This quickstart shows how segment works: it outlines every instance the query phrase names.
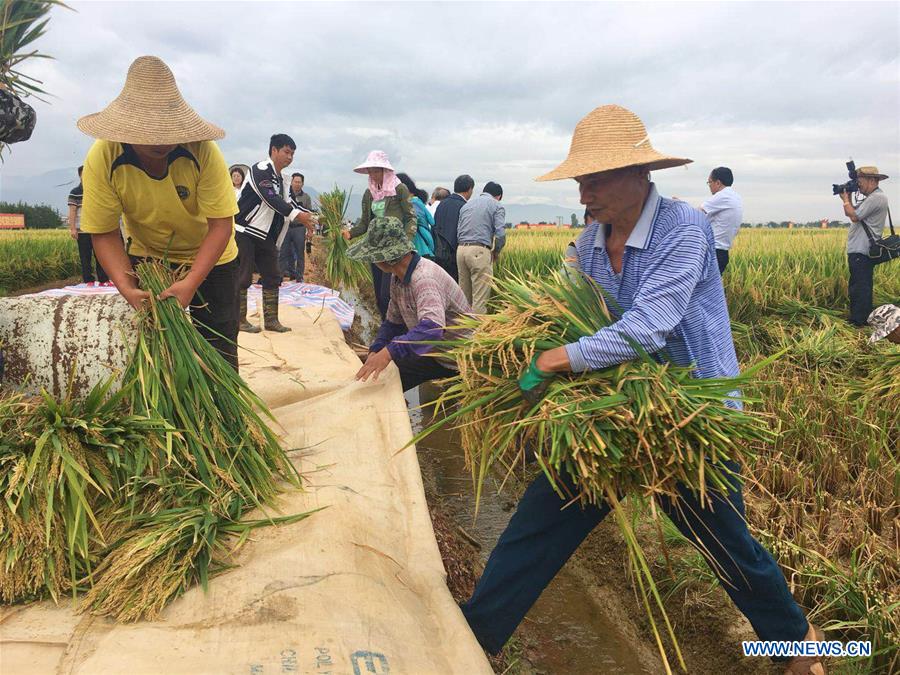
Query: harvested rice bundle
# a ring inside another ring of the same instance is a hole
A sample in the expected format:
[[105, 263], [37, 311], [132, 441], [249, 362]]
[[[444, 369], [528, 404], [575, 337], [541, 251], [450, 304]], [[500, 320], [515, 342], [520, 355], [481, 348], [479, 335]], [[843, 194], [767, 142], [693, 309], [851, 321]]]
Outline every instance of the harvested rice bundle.
[[[590, 278], [555, 272], [528, 282], [514, 277], [498, 282], [497, 314], [463, 319], [463, 327], [472, 330], [471, 338], [440, 343], [456, 358], [459, 370], [435, 406], [444, 417], [417, 436], [416, 441], [443, 427], [458, 425], [476, 489], [476, 500], [480, 498], [485, 479], [495, 463], [504, 466], [508, 475], [532, 453], [561, 497], [591, 503], [607, 501], [624, 536], [632, 567], [664, 661], [665, 655], [651, 610], [651, 596], [662, 614], [681, 665], [685, 667], [648, 566], [620, 500], [632, 495], [651, 502], [650, 513], [660, 517], [653, 500], [664, 495], [677, 496], [676, 484], [687, 486], [706, 505], [710, 490], [728, 490], [737, 476], [726, 463], [749, 460], [751, 444], [771, 436], [764, 419], [724, 403], [737, 397], [739, 388], [748, 383], [751, 372], [739, 378], [694, 379], [690, 368], [659, 361], [636, 348], [639, 358], [604, 370], [558, 377], [551, 381], [543, 399], [534, 405], [525, 403], [518, 388], [519, 373], [537, 352], [568, 344], [613, 323], [602, 289]], [[559, 476], [565, 475], [576, 488], [570, 495]]]
[[56, 402], [49, 395], [33, 400], [14, 395], [0, 401], [0, 600], [10, 603], [47, 590], [56, 600], [61, 592], [88, 590], [82, 607], [126, 621], [155, 616], [164, 606], [198, 580], [205, 588], [210, 575], [227, 567], [227, 555], [245, 541], [250, 530], [265, 525], [296, 522], [313, 512], [240, 522], [246, 511], [272, 503], [282, 479], [299, 487], [299, 475], [263, 418], [272, 414], [223, 359], [192, 326], [187, 315], [174, 300], [158, 301], [156, 296], [175, 279], [172, 270], [158, 263], [144, 263], [136, 269], [143, 285], [152, 295], [148, 308], [139, 317], [138, 342], [119, 392], [110, 395], [111, 381], [94, 388], [85, 399]]
[[343, 235], [343, 223], [352, 190], [348, 192], [335, 186], [332, 191], [320, 194], [321, 217], [328, 243], [328, 251], [325, 263], [325, 276], [331, 288], [356, 288], [369, 279], [369, 271], [363, 263], [350, 259], [347, 255], [348, 242]]
[[140, 316], [136, 349], [124, 376], [124, 386], [129, 389], [134, 414], [163, 417], [177, 430], [167, 433], [167, 459], [207, 486], [215, 499], [221, 497], [223, 512], [227, 510], [233, 491], [251, 503], [260, 506], [276, 496], [279, 478], [300, 485], [299, 476], [263, 416], [273, 419], [267, 408], [223, 358], [192, 326], [187, 315], [174, 299], [157, 300], [158, 295], [174, 281], [174, 271], [155, 261], [138, 264], [136, 271], [143, 287], [152, 293], [149, 306]]
[[67, 565], [66, 544], [63, 534], [64, 528], [58, 517], [51, 513], [51, 520], [49, 532], [45, 530], [45, 525], [39, 513], [31, 513], [21, 516], [5, 506], [0, 509], [0, 578], [0, 603], [14, 603], [49, 593], [55, 600], [70, 587]]
[[84, 603], [95, 612], [126, 621], [151, 618], [198, 580], [205, 589], [210, 575], [226, 567], [225, 555], [242, 543], [251, 529], [266, 525], [295, 522], [308, 516], [311, 512], [240, 523], [243, 513], [270, 504], [279, 491], [280, 479], [299, 487], [301, 478], [262, 416], [274, 419], [262, 402], [210, 344], [193, 328], [187, 315], [174, 300], [157, 301], [158, 294], [175, 280], [173, 271], [165, 265], [150, 262], [139, 264], [136, 271], [143, 287], [152, 293], [148, 308], [141, 314], [136, 350], [123, 379], [133, 413], [160, 417], [170, 424], [164, 435], [164, 451], [157, 454], [151, 471], [135, 475], [127, 502], [119, 505], [113, 518], [130, 522], [130, 527], [104, 549], [102, 561], [88, 579], [91, 586]]
[[196, 583], [207, 590], [209, 577], [230, 567], [226, 560], [245, 542], [251, 530], [264, 526], [297, 522], [311, 515], [313, 511], [261, 520], [241, 521], [241, 517], [251, 506], [236, 493], [232, 493], [223, 515], [221, 498], [215, 504], [202, 484], [191, 485], [187, 482], [168, 485], [158, 506], [145, 513], [130, 513], [124, 508], [120, 510], [120, 517], [129, 518], [132, 525], [112, 547], [96, 570], [95, 581], [83, 601], [96, 613], [110, 615], [123, 622], [156, 618], [165, 606]]
[[90, 572], [98, 544], [103, 544], [110, 532], [102, 512], [103, 506], [122, 493], [137, 467], [145, 466], [160, 438], [155, 434], [167, 427], [162, 420], [124, 415], [123, 392], [109, 396], [110, 382], [94, 387], [84, 399], [53, 400], [48, 394], [32, 398], [7, 393], [0, 401], [0, 491], [4, 498], [0, 506], [0, 601], [12, 602], [47, 591], [57, 601], [61, 593], [76, 589], [78, 580]]
[[609, 494], [677, 495], [676, 482], [688, 486], [706, 502], [708, 487], [727, 488], [733, 473], [724, 462], [748, 458], [748, 443], [769, 437], [763, 418], [725, 405], [749, 379], [749, 373], [739, 378], [694, 379], [690, 368], [658, 361], [647, 354], [612, 368], [557, 378], [551, 382], [544, 399], [534, 406], [526, 406], [516, 384], [521, 370], [535, 353], [568, 344], [613, 323], [601, 290], [590, 278], [573, 280], [556, 272], [547, 278], [527, 282], [514, 278], [499, 282], [498, 314], [463, 319], [464, 326], [472, 331], [471, 339], [443, 343], [456, 358], [460, 372], [437, 402], [447, 416], [421, 435], [458, 421], [479, 493], [488, 469], [497, 461], [512, 469], [532, 451], [554, 485], [560, 472], [565, 471], [579, 488], [578, 498], [591, 503], [606, 499]]

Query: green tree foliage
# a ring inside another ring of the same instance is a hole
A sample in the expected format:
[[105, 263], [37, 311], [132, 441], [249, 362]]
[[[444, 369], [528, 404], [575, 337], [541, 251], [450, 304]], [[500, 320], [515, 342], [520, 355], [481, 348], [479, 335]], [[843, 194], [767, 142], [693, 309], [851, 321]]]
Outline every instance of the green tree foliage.
[[28, 229], [46, 229], [59, 228], [64, 226], [65, 222], [61, 214], [55, 209], [47, 204], [31, 205], [23, 202], [13, 203], [0, 201], [0, 213], [5, 213], [24, 214], [26, 227]]

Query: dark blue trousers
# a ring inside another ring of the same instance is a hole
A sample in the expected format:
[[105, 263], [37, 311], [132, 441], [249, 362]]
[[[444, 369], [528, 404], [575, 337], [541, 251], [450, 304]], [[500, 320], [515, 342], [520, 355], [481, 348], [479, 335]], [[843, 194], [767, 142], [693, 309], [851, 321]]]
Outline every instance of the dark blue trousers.
[[[564, 508], [565, 502], [554, 491], [546, 477], [542, 474], [527, 489], [492, 554], [470, 600], [460, 607], [482, 646], [491, 653], [499, 652], [542, 592], [586, 537], [610, 511], [609, 505], [581, 507], [576, 503]], [[686, 489], [681, 489], [679, 500], [663, 499], [661, 504], [665, 512], [683, 534], [708, 558], [715, 560], [711, 565], [729, 596], [748, 619], [761, 640], [803, 640], [808, 630], [806, 618], [788, 590], [784, 576], [768, 552], [750, 535], [745, 520], [741, 488], [737, 487], [725, 497], [720, 494], [713, 498], [712, 508], [702, 508], [697, 499]]]
[[282, 275], [287, 275], [291, 280], [303, 281], [305, 272], [305, 246], [306, 230], [305, 226], [295, 226], [290, 228], [286, 234], [281, 246], [278, 263]]
[[868, 255], [851, 252], [848, 256], [849, 276], [848, 290], [850, 309], [849, 321], [857, 327], [867, 326], [867, 319], [873, 308], [873, 282], [875, 265]]

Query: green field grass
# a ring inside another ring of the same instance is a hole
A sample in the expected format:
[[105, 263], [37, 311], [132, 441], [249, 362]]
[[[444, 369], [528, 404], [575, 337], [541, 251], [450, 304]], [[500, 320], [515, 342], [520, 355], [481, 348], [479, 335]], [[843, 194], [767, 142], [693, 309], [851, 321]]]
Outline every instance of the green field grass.
[[7, 295], [31, 287], [63, 280], [80, 274], [79, 256], [76, 242], [70, 236], [68, 230], [0, 231], [0, 296]]

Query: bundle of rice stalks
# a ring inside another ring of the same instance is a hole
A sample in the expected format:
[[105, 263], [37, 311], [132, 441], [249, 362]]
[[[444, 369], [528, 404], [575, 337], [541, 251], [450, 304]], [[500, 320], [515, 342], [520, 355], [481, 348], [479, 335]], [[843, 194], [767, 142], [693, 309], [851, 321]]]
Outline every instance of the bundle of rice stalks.
[[156, 618], [164, 606], [197, 583], [206, 591], [210, 576], [230, 568], [227, 560], [247, 539], [250, 532], [257, 527], [298, 522], [313, 512], [248, 521], [239, 520], [249, 506], [234, 492], [223, 514], [221, 502], [214, 504], [203, 485], [182, 484], [171, 485], [159, 505], [164, 505], [147, 513], [131, 513], [125, 506], [118, 513], [118, 518], [129, 519], [133, 526], [116, 541], [95, 571], [95, 582], [84, 599], [96, 613], [112, 615], [121, 622]]
[[158, 435], [167, 426], [157, 418], [123, 415], [122, 392], [110, 397], [108, 382], [93, 388], [85, 398], [56, 401], [44, 392], [42, 397], [28, 398], [18, 394], [6, 395], [0, 402], [0, 493], [5, 498], [0, 505], [0, 560], [3, 566], [0, 578], [0, 601], [11, 602], [46, 591], [57, 601], [60, 593], [76, 589], [78, 579], [89, 573], [96, 556], [96, 546], [105, 542], [109, 531], [101, 511], [104, 505], [123, 491], [135, 464], [142, 465], [156, 450]]
[[[586, 503], [608, 502], [628, 545], [630, 561], [663, 658], [665, 654], [650, 607], [652, 597], [664, 618], [681, 666], [685, 667], [646, 561], [621, 503], [623, 496], [635, 496], [650, 502], [650, 512], [659, 517], [653, 502], [661, 496], [677, 497], [676, 484], [687, 486], [705, 505], [711, 497], [709, 490], [727, 491], [737, 478], [726, 463], [750, 460], [750, 445], [771, 436], [763, 419], [724, 402], [737, 397], [739, 388], [749, 383], [750, 373], [738, 378], [694, 379], [692, 369], [657, 360], [638, 349], [637, 359], [602, 371], [568, 375], [551, 380], [544, 399], [532, 407], [523, 401], [516, 379], [535, 353], [565, 345], [613, 323], [602, 289], [586, 276], [577, 280], [556, 272], [527, 282], [513, 277], [498, 283], [498, 312], [478, 319], [463, 319], [463, 327], [472, 331], [471, 338], [441, 343], [457, 359], [459, 373], [435, 404], [445, 416], [414, 440], [448, 425], [458, 425], [479, 498], [487, 473], [498, 463], [510, 473], [533, 452], [540, 467], [563, 499], [578, 499]], [[559, 479], [563, 474], [575, 488], [573, 495]]]
[[274, 419], [263, 403], [211, 345], [199, 334], [175, 299], [157, 300], [158, 294], [173, 283], [176, 274], [167, 266], [153, 261], [137, 265], [136, 272], [143, 287], [152, 293], [149, 306], [140, 316], [136, 349], [124, 376], [124, 387], [128, 389], [133, 413], [138, 415], [161, 416], [177, 430], [167, 433], [165, 463], [175, 463], [185, 474], [194, 477], [209, 489], [211, 495], [222, 495], [226, 506], [230, 503], [231, 492], [237, 492], [249, 503], [259, 506], [275, 497], [279, 478], [298, 486], [299, 476], [262, 416]]
[[343, 237], [343, 223], [352, 190], [348, 192], [335, 186], [332, 191], [320, 194], [321, 216], [327, 242], [327, 253], [324, 274], [331, 288], [357, 288], [369, 279], [370, 273], [365, 264], [351, 259], [347, 256], [348, 241]]

